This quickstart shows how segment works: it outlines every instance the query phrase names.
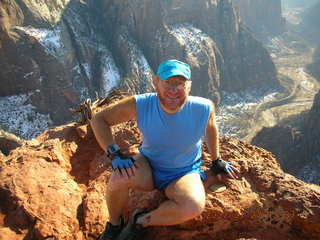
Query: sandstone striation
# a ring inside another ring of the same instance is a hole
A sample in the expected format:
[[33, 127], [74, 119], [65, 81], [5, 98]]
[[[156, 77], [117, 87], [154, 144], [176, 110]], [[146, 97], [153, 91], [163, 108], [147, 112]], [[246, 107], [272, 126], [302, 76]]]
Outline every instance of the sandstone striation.
[[[111, 172], [110, 161], [99, 147], [89, 126], [72, 123], [46, 131], [38, 137], [11, 151], [9, 155], [1, 158], [0, 179], [0, 239], [78, 239], [96, 239], [103, 229], [108, 217], [105, 200], [106, 183]], [[207, 171], [208, 178], [205, 183], [207, 191], [206, 208], [202, 215], [196, 219], [177, 226], [149, 228], [143, 239], [246, 239], [281, 240], [320, 239], [320, 186], [308, 184], [284, 172], [272, 154], [262, 149], [235, 139], [224, 137], [220, 139], [221, 155], [225, 159], [233, 162], [240, 169], [239, 179], [223, 178], [222, 182], [227, 186], [227, 190], [221, 193], [212, 192], [209, 187], [218, 180]], [[128, 122], [112, 127], [116, 140], [121, 147], [132, 154], [141, 141], [140, 135], [135, 122]], [[146, 193], [132, 190], [129, 204], [123, 215], [127, 216], [135, 207], [155, 208], [165, 197], [158, 191]], [[206, 151], [203, 154], [206, 170], [210, 165], [210, 157]]]

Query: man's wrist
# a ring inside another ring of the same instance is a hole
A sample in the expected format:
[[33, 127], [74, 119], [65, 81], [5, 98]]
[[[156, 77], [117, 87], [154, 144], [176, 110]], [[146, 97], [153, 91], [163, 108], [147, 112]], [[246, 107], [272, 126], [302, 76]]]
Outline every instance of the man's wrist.
[[106, 151], [108, 158], [112, 159], [111, 160], [117, 156], [121, 155], [120, 154], [120, 148], [117, 144], [111, 143], [113, 144], [109, 144], [107, 147], [107, 151]]
[[217, 157], [211, 161], [214, 161], [212, 162], [216, 161], [221, 160], [220, 156]]
[[225, 173], [225, 170], [226, 162], [224, 161], [219, 157], [215, 160], [212, 160], [212, 164], [210, 170], [211, 168], [212, 174], [213, 172], [216, 176], [217, 175], [221, 173]]

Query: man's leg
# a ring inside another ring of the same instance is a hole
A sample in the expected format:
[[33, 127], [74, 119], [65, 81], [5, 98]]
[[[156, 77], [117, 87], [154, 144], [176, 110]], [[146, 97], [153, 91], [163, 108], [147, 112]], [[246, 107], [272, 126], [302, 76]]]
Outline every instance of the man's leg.
[[151, 169], [147, 160], [143, 155], [139, 154], [133, 157], [136, 161], [137, 168], [135, 172], [135, 176], [130, 177], [129, 179], [124, 177], [120, 175], [119, 171], [114, 171], [110, 177], [108, 184], [107, 191], [107, 203], [109, 214], [109, 222], [115, 225], [119, 225], [120, 217], [124, 208], [126, 207], [128, 201], [129, 189], [132, 188], [145, 191], [152, 191], [154, 188], [152, 174]]
[[199, 174], [197, 173], [191, 173], [182, 177], [176, 181], [168, 185], [168, 186], [165, 190], [165, 194], [169, 199], [161, 204], [158, 208], [151, 212], [138, 218], [137, 223], [141, 224], [145, 227], [150, 226], [162, 226], [179, 224], [191, 219], [192, 219], [201, 214], [205, 207], [205, 192], [203, 184]]

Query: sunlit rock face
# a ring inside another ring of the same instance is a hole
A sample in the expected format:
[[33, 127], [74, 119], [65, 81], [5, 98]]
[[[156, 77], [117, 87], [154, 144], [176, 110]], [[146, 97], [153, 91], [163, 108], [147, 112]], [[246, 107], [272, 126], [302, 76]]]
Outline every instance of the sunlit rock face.
[[244, 90], [248, 87], [264, 85], [274, 86], [278, 84], [274, 65], [269, 55], [262, 45], [252, 37], [250, 33], [243, 28], [230, 0], [173, 1], [148, 1], [144, 0], [130, 1], [77, 1], [41, 1], [27, 0], [16, 2], [12, 0], [1, 3], [1, 37], [0, 41], [2, 50], [0, 56], [1, 66], [5, 66], [5, 70], [0, 73], [2, 85], [7, 86], [0, 89], [0, 95], [3, 96], [32, 91], [32, 102], [41, 113], [49, 113], [54, 123], [61, 123], [70, 118], [69, 107], [74, 106], [88, 97], [93, 97], [96, 91], [105, 97], [112, 88], [121, 86], [135, 93], [139, 93], [152, 90], [151, 77], [160, 62], [169, 58], [176, 58], [188, 63], [192, 66], [193, 94], [207, 97], [218, 103], [221, 90], [232, 91]]
[[261, 0], [232, 0], [237, 9], [241, 19], [245, 25], [249, 27], [252, 31], [258, 34], [267, 33], [275, 35], [282, 33], [285, 29], [285, 20], [282, 16], [282, 8], [281, 1], [277, 0], [267, 0], [269, 1]]
[[263, 128], [252, 141], [253, 144], [264, 148], [274, 153], [285, 171], [295, 175], [296, 176], [305, 181], [319, 184], [320, 174], [320, 148], [319, 150], [320, 142], [320, 118], [319, 120], [320, 112], [320, 91], [315, 96], [313, 105], [310, 111], [305, 116], [297, 116], [304, 119], [302, 126], [293, 127], [291, 126], [278, 126], [270, 128]]

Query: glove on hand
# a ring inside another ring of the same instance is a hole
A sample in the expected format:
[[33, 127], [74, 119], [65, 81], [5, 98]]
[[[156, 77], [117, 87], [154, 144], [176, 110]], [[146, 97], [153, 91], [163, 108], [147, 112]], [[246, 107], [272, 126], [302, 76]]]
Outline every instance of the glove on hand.
[[210, 169], [211, 169], [212, 173], [214, 173], [216, 175], [223, 173], [230, 174], [234, 173], [233, 172], [233, 167], [232, 163], [222, 160], [219, 158], [216, 160], [212, 161], [212, 165]]
[[134, 164], [135, 160], [132, 157], [121, 154], [117, 155], [112, 159], [112, 167], [114, 170], [118, 169], [122, 169], [131, 168]]

